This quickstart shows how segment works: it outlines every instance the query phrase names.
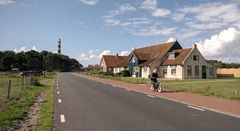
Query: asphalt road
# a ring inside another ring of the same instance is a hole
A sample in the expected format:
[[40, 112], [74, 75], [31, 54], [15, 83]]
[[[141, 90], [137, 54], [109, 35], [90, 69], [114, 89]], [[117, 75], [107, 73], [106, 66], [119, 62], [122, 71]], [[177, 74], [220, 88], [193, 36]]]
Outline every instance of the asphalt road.
[[240, 119], [206, 110], [196, 109], [187, 105], [144, 94], [132, 91], [129, 91], [122, 88], [115, 87], [94, 81], [79, 77], [69, 73], [60, 74], [55, 88], [54, 119], [54, 131], [240, 131]]

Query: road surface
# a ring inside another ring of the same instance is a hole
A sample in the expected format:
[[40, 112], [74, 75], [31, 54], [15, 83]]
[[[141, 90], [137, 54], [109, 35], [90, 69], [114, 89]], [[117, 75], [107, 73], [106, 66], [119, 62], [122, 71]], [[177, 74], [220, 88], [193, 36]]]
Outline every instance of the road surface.
[[240, 131], [240, 119], [206, 110], [196, 107], [175, 102], [149, 95], [136, 92], [113, 86], [82, 78], [70, 73], [61, 73], [56, 81], [54, 111], [54, 131]]

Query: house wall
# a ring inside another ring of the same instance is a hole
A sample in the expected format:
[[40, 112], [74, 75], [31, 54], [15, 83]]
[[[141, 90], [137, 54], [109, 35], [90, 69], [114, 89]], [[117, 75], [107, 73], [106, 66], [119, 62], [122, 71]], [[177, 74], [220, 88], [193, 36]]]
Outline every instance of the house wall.
[[107, 72], [108, 70], [105, 62], [102, 58], [100, 65], [101, 69], [103, 72]]
[[[162, 69], [162, 74], [161, 74], [163, 78], [170, 78], [179, 79], [183, 79], [183, 66], [181, 65], [170, 65], [166, 66], [167, 70], [167, 74], [164, 75], [164, 71], [163, 73], [164, 67], [160, 68]], [[176, 69], [176, 73], [174, 74], [173, 75], [171, 71], [173, 67], [177, 68]]]
[[123, 67], [115, 67], [113, 71], [114, 74], [118, 73], [126, 69]]
[[[216, 68], [212, 65], [211, 65], [206, 61], [197, 48], [194, 48], [187, 58], [184, 62], [184, 70], [183, 75], [184, 77], [182, 78], [187, 79], [202, 79], [203, 77], [203, 66], [206, 66], [206, 78], [216, 78]], [[188, 67], [186, 66], [191, 65], [191, 69], [192, 71], [191, 75], [188, 75], [187, 69]], [[195, 65], [198, 65], [199, 67], [199, 75], [196, 75], [195, 72]], [[195, 61], [194, 62], [193, 57], [194, 55], [198, 55], [199, 56], [199, 60]], [[210, 74], [210, 69], [213, 68], [213, 75]]]
[[149, 78], [150, 71], [150, 67], [142, 67], [142, 73], [141, 71], [142, 77], [143, 78]]

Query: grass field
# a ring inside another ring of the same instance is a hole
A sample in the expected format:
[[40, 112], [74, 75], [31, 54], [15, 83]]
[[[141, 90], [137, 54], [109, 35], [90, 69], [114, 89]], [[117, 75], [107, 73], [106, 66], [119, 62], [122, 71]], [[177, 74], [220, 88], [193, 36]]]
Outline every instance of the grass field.
[[[180, 80], [176, 80], [160, 79], [160, 83], [163, 85], [165, 90], [169, 91], [178, 92], [188, 92], [207, 96], [211, 96], [216, 97], [233, 100], [237, 100], [240, 101], [240, 79], [234, 78], [228, 78], [226, 79], [196, 79]], [[82, 74], [88, 75], [92, 75], [96, 77], [98, 77], [122, 81], [130, 83], [139, 84], [146, 84], [150, 86], [150, 84], [149, 79], [138, 78], [128, 77], [121, 77], [105, 76], [101, 74], [94, 74], [84, 73]]]
[[[33, 103], [35, 99], [40, 93], [44, 91], [47, 93], [42, 107], [40, 113], [40, 118], [38, 124], [41, 126], [36, 128], [47, 130], [51, 130], [52, 126], [53, 106], [53, 87], [55, 76], [56, 75], [51, 74], [51, 76], [44, 78], [40, 78], [40, 81], [41, 85], [39, 86], [35, 86], [28, 84], [30, 85], [25, 86], [24, 90], [22, 90], [21, 85], [22, 84], [15, 84], [18, 82], [17, 77], [0, 76], [0, 130], [3, 129], [11, 127], [14, 121], [23, 119], [27, 114], [25, 113], [28, 109]], [[8, 85], [8, 80], [11, 79], [14, 86], [11, 88], [11, 92], [10, 99], [6, 99], [6, 85]]]

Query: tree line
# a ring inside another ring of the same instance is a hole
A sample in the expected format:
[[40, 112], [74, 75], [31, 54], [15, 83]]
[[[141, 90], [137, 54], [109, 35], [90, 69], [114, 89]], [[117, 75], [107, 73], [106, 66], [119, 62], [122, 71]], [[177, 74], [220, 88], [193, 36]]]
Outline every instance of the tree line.
[[10, 71], [13, 69], [19, 69], [20, 71], [39, 70], [43, 70], [52, 71], [56, 70], [63, 71], [68, 71], [79, 70], [82, 65], [75, 59], [71, 58], [68, 56], [60, 54], [58, 54], [46, 51], [39, 52], [32, 50], [31, 51], [23, 52], [16, 53], [12, 51], [0, 51], [0, 71]]
[[240, 68], [240, 64], [238, 63], [225, 63], [221, 61], [213, 60], [209, 60], [208, 62], [213, 65], [217, 67], [218, 68]]

